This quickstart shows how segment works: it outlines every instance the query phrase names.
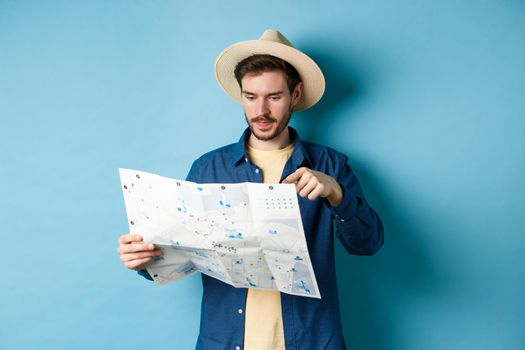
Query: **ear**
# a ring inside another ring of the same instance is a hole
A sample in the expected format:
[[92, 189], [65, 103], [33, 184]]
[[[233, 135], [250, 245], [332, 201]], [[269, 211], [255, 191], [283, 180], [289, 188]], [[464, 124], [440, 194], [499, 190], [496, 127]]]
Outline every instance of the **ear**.
[[303, 89], [303, 83], [301, 82], [299, 82], [296, 86], [292, 94], [291, 102], [292, 106], [295, 106], [300, 100], [302, 95]]

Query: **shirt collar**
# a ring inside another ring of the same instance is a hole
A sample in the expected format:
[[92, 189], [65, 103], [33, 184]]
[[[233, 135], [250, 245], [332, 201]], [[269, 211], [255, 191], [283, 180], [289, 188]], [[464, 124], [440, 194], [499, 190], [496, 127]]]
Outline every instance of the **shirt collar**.
[[[294, 149], [292, 154], [290, 158], [291, 165], [293, 169], [295, 169], [301, 166], [309, 166], [311, 162], [309, 155], [305, 148], [303, 143], [299, 137], [297, 131], [291, 127], [288, 126], [291, 140], [294, 144]], [[251, 134], [250, 128], [246, 128], [239, 140], [234, 146], [234, 149], [232, 155], [232, 166], [237, 166], [242, 162], [246, 162], [248, 158], [246, 150], [246, 144]]]

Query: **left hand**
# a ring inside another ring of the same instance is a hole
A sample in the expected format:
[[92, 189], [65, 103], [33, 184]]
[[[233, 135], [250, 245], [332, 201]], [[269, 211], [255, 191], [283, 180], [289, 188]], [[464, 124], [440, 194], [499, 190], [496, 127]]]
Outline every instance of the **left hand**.
[[331, 206], [336, 207], [339, 205], [343, 197], [342, 189], [336, 180], [328, 175], [305, 167], [301, 167], [284, 179], [281, 183], [295, 183], [298, 194], [302, 197], [307, 197], [311, 200], [314, 200], [319, 197], [326, 197], [328, 200]]

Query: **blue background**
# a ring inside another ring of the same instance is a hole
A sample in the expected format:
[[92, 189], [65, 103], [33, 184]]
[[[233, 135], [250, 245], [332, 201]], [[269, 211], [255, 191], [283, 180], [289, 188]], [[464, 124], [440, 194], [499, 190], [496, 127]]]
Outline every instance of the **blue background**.
[[0, 310], [0, 349], [84, 349], [193, 348], [198, 331], [201, 287], [199, 275], [164, 287], [155, 286], [123, 268], [116, 253], [117, 237], [128, 230], [117, 167], [129, 167], [183, 179], [195, 157], [213, 148], [236, 141], [245, 126], [240, 107], [225, 96], [213, 79], [213, 61], [223, 48], [237, 41], [258, 38], [265, 28], [278, 28], [297, 46], [316, 59], [328, 78], [325, 98], [312, 110], [294, 115], [293, 123], [304, 139], [332, 146], [348, 155], [369, 200], [383, 218], [386, 231], [386, 245], [375, 258], [348, 256], [338, 245], [337, 264], [345, 336], [351, 349], [403, 350], [464, 349], [525, 349], [524, 197], [525, 153], [525, 2], [517, 0], [439, 1], [392, 0], [356, 1], [22, 1], [2, 0], [0, 4], [0, 164], [2, 267]]

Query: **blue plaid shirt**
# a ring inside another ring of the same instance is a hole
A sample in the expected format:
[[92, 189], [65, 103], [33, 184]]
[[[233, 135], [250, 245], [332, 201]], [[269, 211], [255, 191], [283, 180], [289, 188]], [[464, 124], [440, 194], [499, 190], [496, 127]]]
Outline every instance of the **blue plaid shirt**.
[[[338, 207], [331, 207], [326, 199], [320, 198], [313, 201], [306, 198], [298, 197], [307, 244], [322, 299], [309, 298], [281, 293], [282, 311], [286, 350], [326, 349], [346, 349], [341, 326], [335, 271], [334, 242], [334, 219], [335, 221], [335, 234], [349, 253], [359, 255], [371, 255], [377, 252], [383, 244], [383, 225], [377, 214], [367, 203], [357, 179], [347, 162], [346, 156], [330, 148], [300, 140], [295, 130], [290, 128], [290, 134], [294, 143], [294, 150], [283, 171], [281, 181], [300, 167], [305, 167], [325, 173], [337, 180], [343, 190], [343, 199]], [[247, 289], [233, 287], [209, 276], [202, 274], [203, 290], [200, 330], [196, 349], [215, 350], [238, 350], [243, 349], [245, 316], [244, 312], [246, 301]], [[205, 154], [194, 162], [186, 180], [199, 183], [229, 183], [252, 182], [261, 183], [263, 179], [261, 170], [249, 161], [245, 146], [251, 130], [247, 129], [238, 142], [220, 148]], [[149, 277], [144, 270], [140, 274]]]

